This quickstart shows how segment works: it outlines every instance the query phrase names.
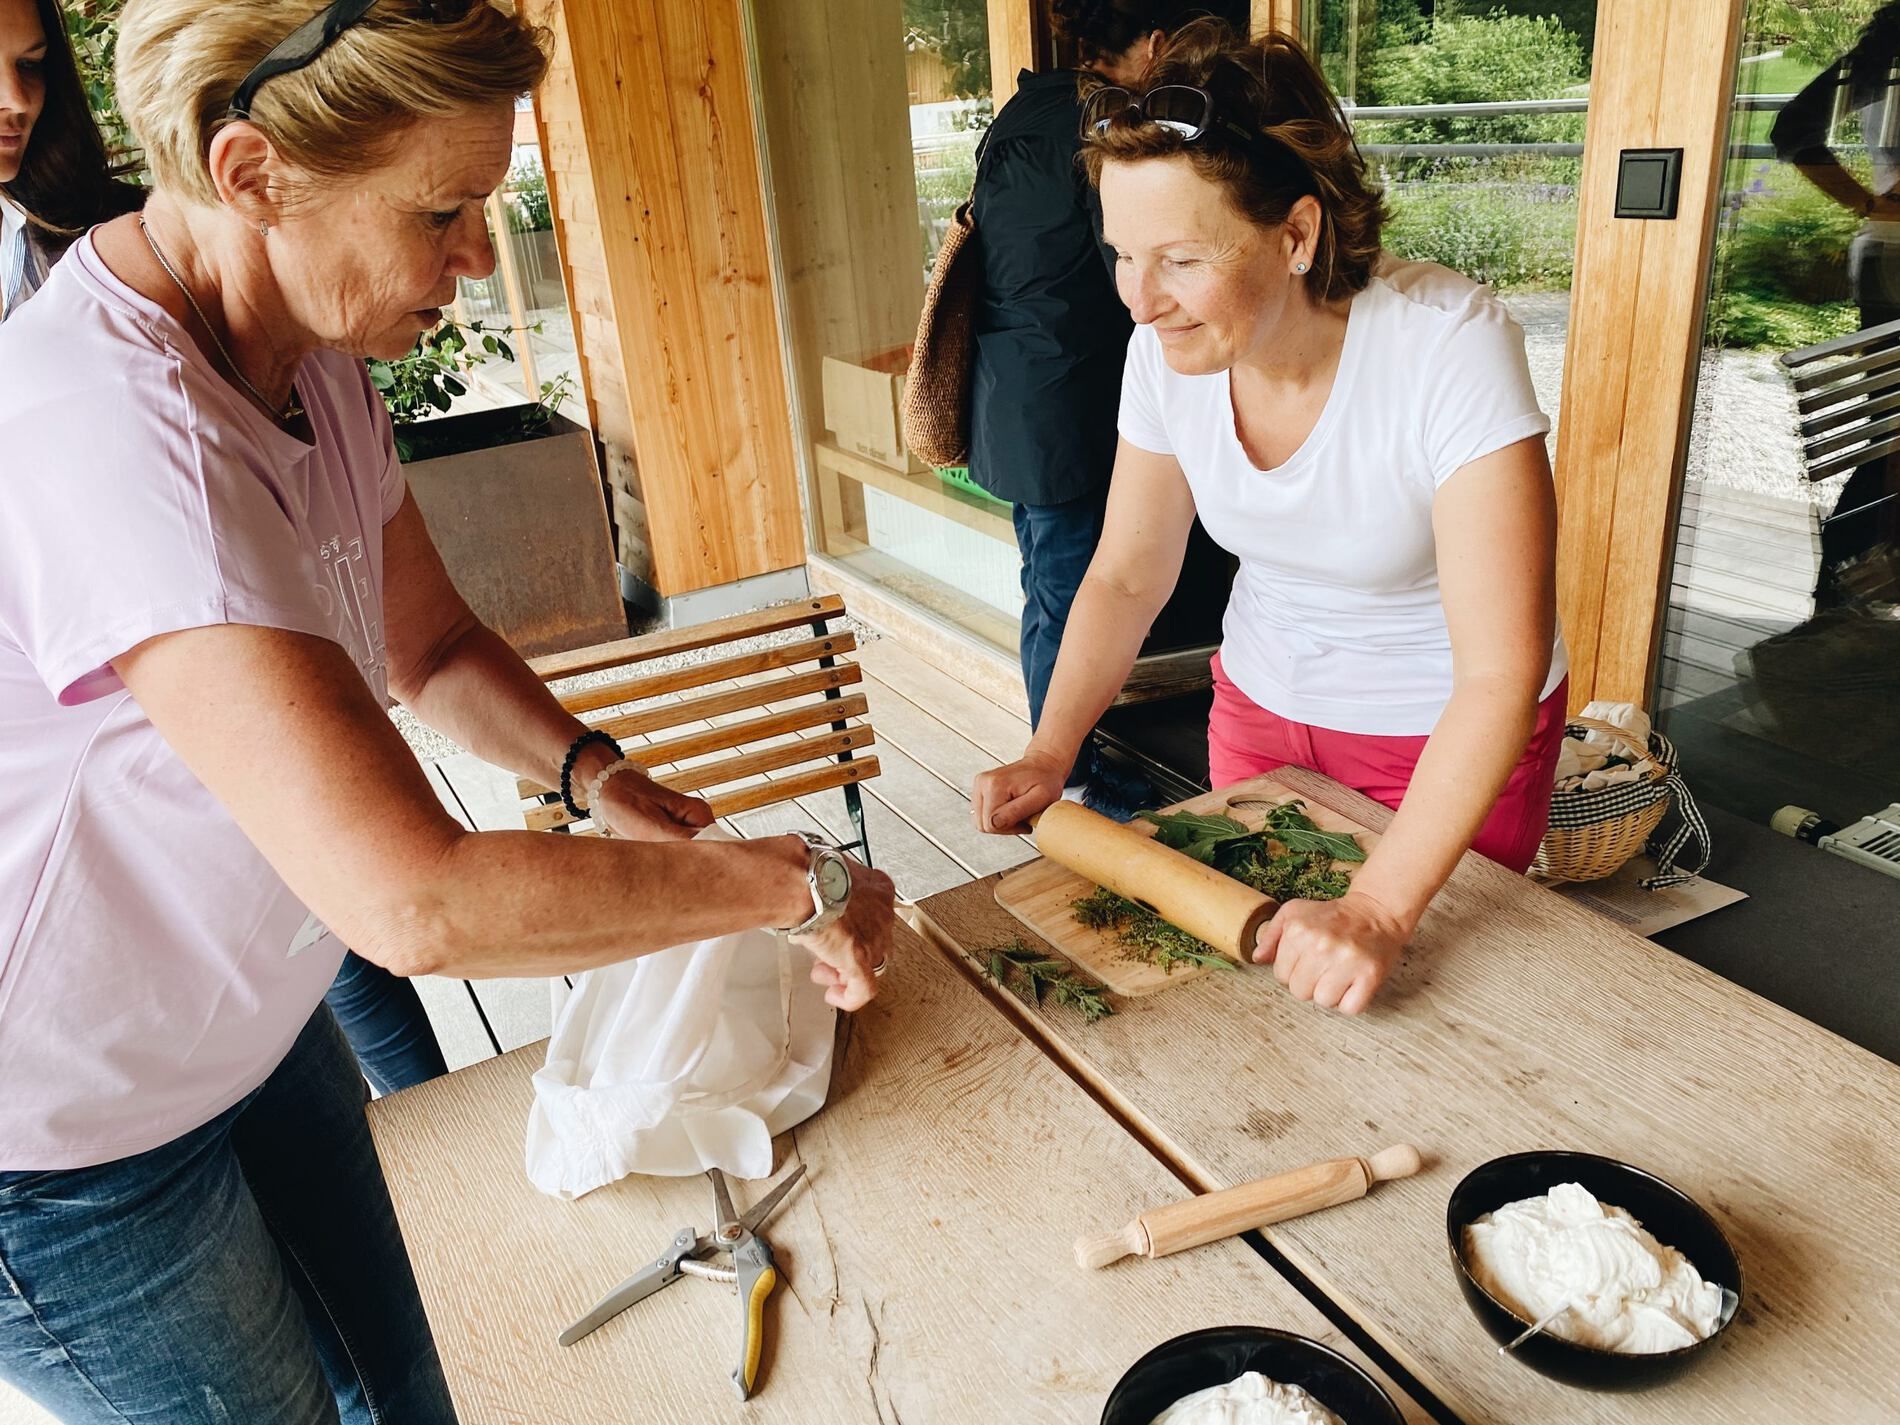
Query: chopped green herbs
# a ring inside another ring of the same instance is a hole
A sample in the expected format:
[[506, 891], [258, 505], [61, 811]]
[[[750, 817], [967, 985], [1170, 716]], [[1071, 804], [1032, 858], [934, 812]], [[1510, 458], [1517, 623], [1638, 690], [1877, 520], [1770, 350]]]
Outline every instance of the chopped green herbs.
[[[1349, 891], [1350, 879], [1334, 862], [1362, 863], [1367, 855], [1352, 835], [1323, 831], [1306, 813], [1297, 799], [1271, 808], [1258, 832], [1229, 816], [1214, 814], [1141, 812], [1156, 828], [1156, 840], [1279, 901], [1339, 899]], [[1114, 933], [1131, 957], [1171, 971], [1181, 964], [1232, 967], [1232, 962], [1136, 902], [1103, 888], [1073, 903], [1074, 919], [1087, 928]]]
[[1057, 1004], [1076, 1008], [1088, 1024], [1115, 1013], [1103, 986], [1076, 974], [1069, 962], [1036, 949], [1019, 939], [979, 955], [979, 962], [993, 980], [1027, 1002], [1040, 1008], [1046, 998]]
[[1089, 929], [1112, 931], [1130, 958], [1144, 961], [1171, 973], [1180, 965], [1233, 968], [1232, 962], [1195, 937], [1174, 926], [1144, 906], [1103, 888], [1073, 903], [1074, 919]]

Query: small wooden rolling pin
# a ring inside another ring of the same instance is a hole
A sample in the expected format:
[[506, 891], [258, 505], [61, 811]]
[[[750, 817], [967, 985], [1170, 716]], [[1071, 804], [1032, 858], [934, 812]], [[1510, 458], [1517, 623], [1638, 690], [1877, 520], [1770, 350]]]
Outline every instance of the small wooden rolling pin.
[[1116, 1232], [1077, 1238], [1075, 1258], [1084, 1269], [1096, 1269], [1129, 1255], [1157, 1258], [1365, 1196], [1373, 1183], [1409, 1177], [1421, 1169], [1421, 1157], [1410, 1145], [1395, 1145], [1367, 1159], [1348, 1157], [1323, 1161], [1299, 1169], [1148, 1210]]
[[1155, 841], [1150, 835], [1113, 821], [1073, 802], [1058, 800], [1033, 821], [1037, 848], [1047, 857], [1092, 882], [1151, 908], [1162, 918], [1239, 963], [1250, 961], [1258, 929], [1272, 916], [1278, 902], [1212, 868]]

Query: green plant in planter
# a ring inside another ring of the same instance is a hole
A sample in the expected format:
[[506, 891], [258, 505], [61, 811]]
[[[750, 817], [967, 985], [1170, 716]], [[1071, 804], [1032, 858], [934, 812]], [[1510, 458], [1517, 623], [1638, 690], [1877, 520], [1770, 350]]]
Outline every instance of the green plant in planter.
[[[476, 367], [491, 359], [516, 360], [509, 337], [540, 328], [494, 327], [479, 321], [463, 324], [447, 318], [435, 328], [422, 334], [409, 354], [397, 360], [372, 359], [368, 363], [370, 377], [391, 415], [399, 457], [406, 462], [414, 457], [417, 445], [413, 429], [419, 421], [447, 412], [469, 390], [464, 378]], [[519, 439], [540, 433], [574, 389], [571, 375], [567, 374], [541, 384], [539, 398], [520, 415]]]

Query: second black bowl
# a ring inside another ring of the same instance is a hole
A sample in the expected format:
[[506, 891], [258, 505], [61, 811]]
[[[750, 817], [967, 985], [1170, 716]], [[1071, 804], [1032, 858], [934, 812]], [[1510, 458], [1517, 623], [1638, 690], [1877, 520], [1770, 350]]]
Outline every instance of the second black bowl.
[[1542, 1195], [1559, 1184], [1578, 1183], [1604, 1203], [1626, 1210], [1662, 1243], [1679, 1251], [1707, 1281], [1736, 1293], [1736, 1302], [1705, 1340], [1670, 1352], [1643, 1354], [1614, 1352], [1569, 1342], [1546, 1332], [1530, 1337], [1512, 1352], [1520, 1361], [1547, 1376], [1588, 1389], [1612, 1391], [1642, 1390], [1673, 1378], [1705, 1359], [1738, 1313], [1743, 1273], [1735, 1252], [1715, 1220], [1684, 1193], [1662, 1179], [1616, 1160], [1578, 1152], [1542, 1151], [1516, 1154], [1489, 1161], [1468, 1174], [1452, 1193], [1446, 1214], [1452, 1260], [1464, 1298], [1492, 1338], [1503, 1345], [1531, 1326], [1481, 1288], [1469, 1270], [1464, 1229], [1480, 1216], [1513, 1202]]
[[1274, 1381], [1301, 1387], [1348, 1425], [1404, 1425], [1403, 1417], [1384, 1390], [1363, 1370], [1338, 1353], [1310, 1339], [1286, 1332], [1256, 1326], [1226, 1326], [1193, 1332], [1161, 1343], [1134, 1364], [1110, 1393], [1100, 1425], [1149, 1425], [1161, 1412], [1187, 1395], [1226, 1383], [1249, 1371], [1257, 1371]]

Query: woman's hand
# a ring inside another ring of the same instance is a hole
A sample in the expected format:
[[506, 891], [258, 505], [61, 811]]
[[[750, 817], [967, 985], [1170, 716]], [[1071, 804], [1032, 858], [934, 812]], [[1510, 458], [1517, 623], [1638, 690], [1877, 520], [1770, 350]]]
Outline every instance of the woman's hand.
[[972, 788], [972, 810], [977, 830], [995, 834], [1027, 834], [1029, 820], [1061, 798], [1072, 759], [1067, 763], [1031, 748], [1019, 761], [978, 774]]
[[843, 915], [813, 935], [795, 938], [818, 958], [812, 968], [812, 981], [826, 987], [826, 1001], [846, 1012], [860, 1008], [877, 994], [876, 976], [882, 972], [893, 945], [895, 890], [891, 877], [848, 856], [852, 887]]
[[657, 841], [690, 839], [715, 820], [705, 800], [676, 792], [654, 781], [649, 775], [628, 770], [615, 773], [602, 785], [596, 818], [615, 836], [628, 840]]
[[1285, 903], [1259, 932], [1253, 960], [1274, 966], [1275, 974], [1297, 1000], [1310, 1000], [1348, 1015], [1364, 1011], [1400, 958], [1410, 937], [1400, 920], [1371, 896], [1351, 891], [1338, 901], [1292, 901]]

